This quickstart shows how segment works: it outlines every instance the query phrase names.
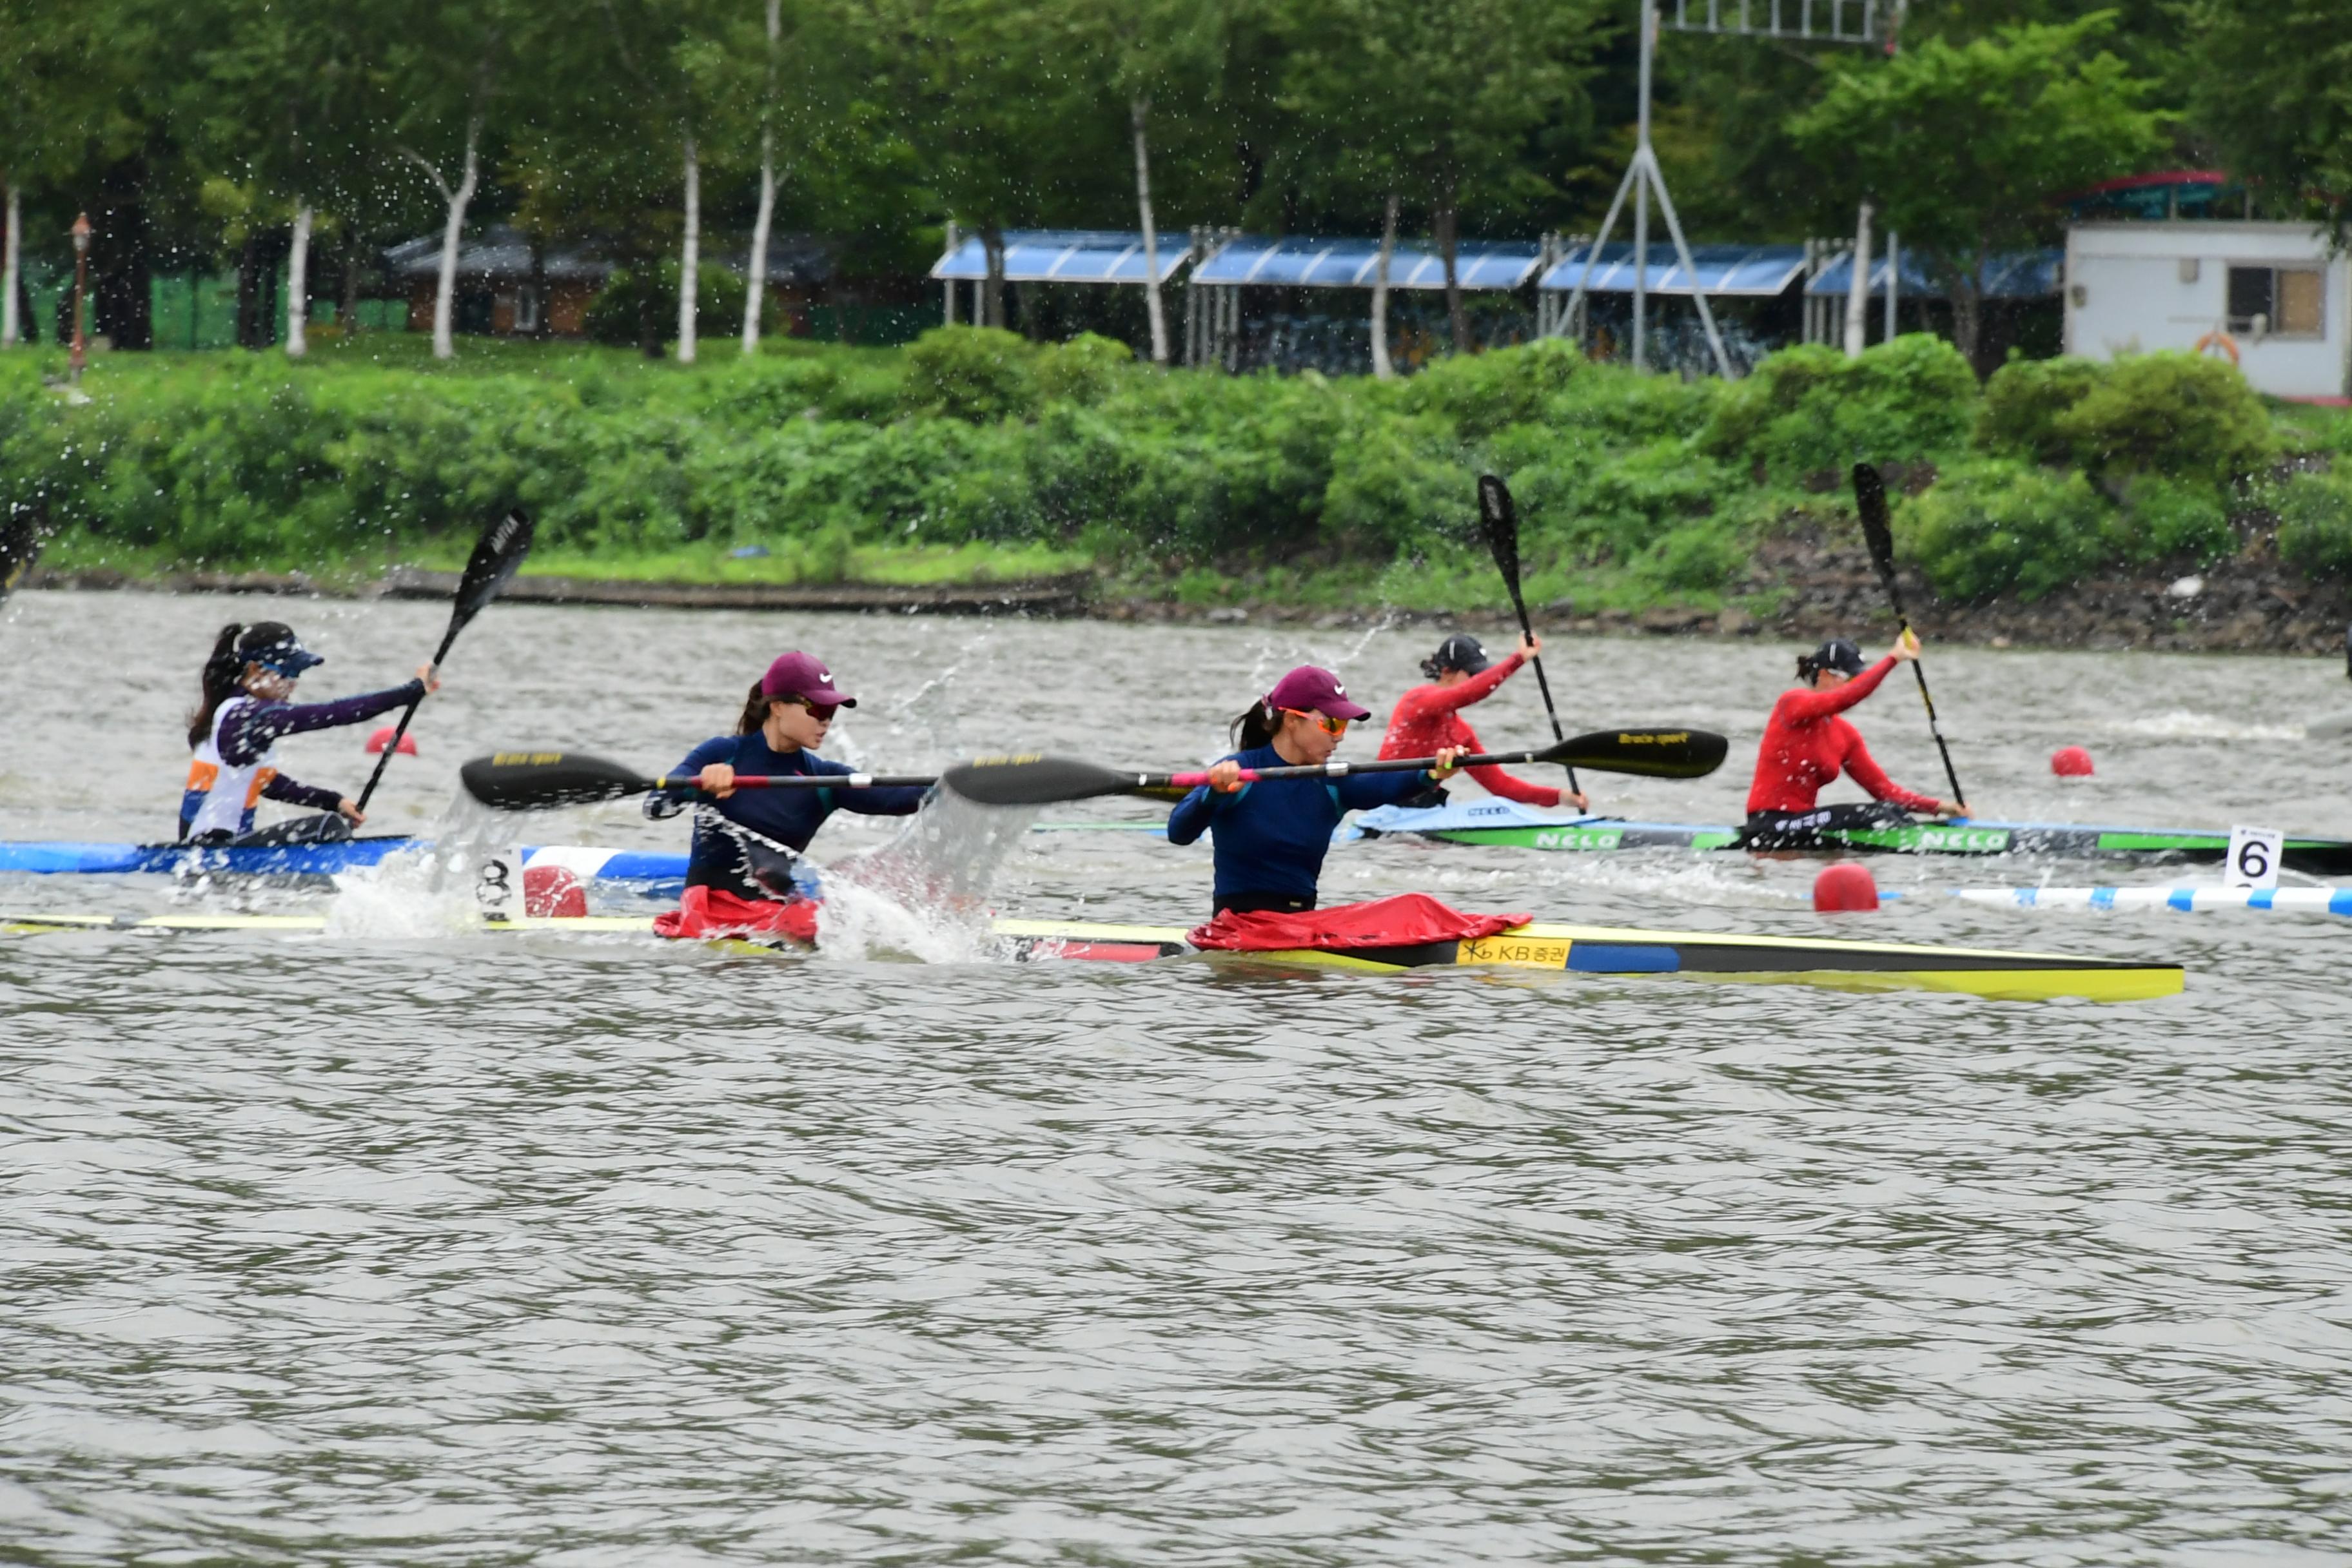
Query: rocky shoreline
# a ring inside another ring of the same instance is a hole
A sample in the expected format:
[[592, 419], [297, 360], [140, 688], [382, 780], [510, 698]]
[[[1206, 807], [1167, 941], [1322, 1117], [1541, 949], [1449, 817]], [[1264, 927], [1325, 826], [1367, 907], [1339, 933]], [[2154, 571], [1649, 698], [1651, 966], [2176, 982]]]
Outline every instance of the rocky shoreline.
[[[1945, 604], [1909, 571], [1901, 574], [1906, 601], [1922, 635], [1938, 640], [2005, 647], [2331, 655], [2344, 653], [2352, 619], [2352, 584], [2312, 582], [2260, 552], [2251, 552], [2196, 574], [2098, 578], [2070, 586], [2030, 604], [2001, 598], [1984, 605]], [[510, 602], [591, 605], [957, 615], [1020, 614], [1177, 624], [1363, 626], [1462, 621], [1454, 613], [1389, 605], [1337, 610], [1252, 600], [1205, 607], [1158, 597], [1102, 595], [1094, 579], [1077, 575], [1015, 582], [908, 586], [881, 584], [782, 585], [635, 582], [523, 576], [507, 589]], [[1736, 596], [1770, 611], [1667, 605], [1583, 615], [1568, 602], [1536, 607], [1540, 628], [1565, 634], [1742, 637], [1810, 642], [1832, 635], [1890, 636], [1895, 619], [1862, 546], [1793, 534], [1760, 544]], [[376, 579], [349, 584], [297, 574], [190, 573], [142, 579], [114, 571], [34, 572], [25, 586], [89, 591], [131, 589], [325, 597], [446, 598], [457, 575], [403, 567]], [[1499, 603], [1494, 616], [1465, 618], [1502, 626]]]

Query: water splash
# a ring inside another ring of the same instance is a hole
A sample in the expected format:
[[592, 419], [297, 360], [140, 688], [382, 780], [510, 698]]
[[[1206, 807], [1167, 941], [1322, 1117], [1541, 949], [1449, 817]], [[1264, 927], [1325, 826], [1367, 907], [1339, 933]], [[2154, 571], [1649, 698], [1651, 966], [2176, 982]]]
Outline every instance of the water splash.
[[943, 789], [935, 793], [890, 843], [825, 868], [824, 897], [819, 921], [819, 952], [850, 960], [887, 954], [909, 956], [929, 963], [974, 962], [1003, 957], [1003, 945], [992, 935], [986, 895], [1000, 866], [1024, 839], [1039, 809], [981, 806]]
[[[517, 817], [490, 810], [456, 792], [428, 842], [390, 856], [376, 865], [336, 875], [337, 895], [327, 914], [326, 936], [339, 939], [436, 938], [479, 930], [482, 922], [479, 880], [488, 863], [517, 845]], [[512, 889], [513, 912], [521, 913], [521, 889]]]

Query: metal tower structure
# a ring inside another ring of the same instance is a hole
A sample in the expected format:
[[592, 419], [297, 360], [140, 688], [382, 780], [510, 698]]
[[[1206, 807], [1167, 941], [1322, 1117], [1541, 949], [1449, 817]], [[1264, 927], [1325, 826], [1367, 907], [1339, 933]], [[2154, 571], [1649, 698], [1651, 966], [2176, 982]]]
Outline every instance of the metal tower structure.
[[1640, 0], [1637, 146], [1599, 232], [1586, 251], [1585, 266], [1562, 315], [1566, 321], [1578, 321], [1593, 268], [1631, 193], [1633, 199], [1633, 288], [1632, 363], [1636, 372], [1645, 368], [1649, 199], [1654, 191], [1681, 267], [1692, 282], [1692, 295], [1720, 374], [1729, 380], [1731, 368], [1699, 274], [1684, 235], [1651, 141], [1654, 53], [1662, 25], [1685, 32], [1784, 38], [1801, 42], [1885, 46], [1891, 54], [1907, 0], [1701, 0], [1702, 14], [1694, 16], [1692, 0], [1674, 0], [1674, 22], [1664, 24], [1656, 0]]

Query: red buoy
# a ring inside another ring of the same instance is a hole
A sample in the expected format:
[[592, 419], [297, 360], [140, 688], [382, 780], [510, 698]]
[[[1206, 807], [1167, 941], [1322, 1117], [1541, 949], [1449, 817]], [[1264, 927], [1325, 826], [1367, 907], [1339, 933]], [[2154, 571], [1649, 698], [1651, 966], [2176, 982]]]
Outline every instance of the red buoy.
[[1857, 862], [1844, 861], [1830, 864], [1818, 874], [1813, 888], [1814, 908], [1821, 912], [1853, 912], [1877, 910], [1881, 900], [1872, 872]]
[[588, 912], [585, 889], [572, 870], [559, 865], [528, 866], [523, 874], [524, 912], [528, 917], [562, 919], [584, 918]]
[[[394, 731], [392, 726], [384, 726], [374, 731], [366, 742], [365, 751], [368, 755], [381, 754], [391, 742]], [[414, 735], [403, 734], [397, 747], [397, 754], [413, 756], [417, 754], [417, 744]]]
[[2084, 747], [2068, 744], [2058, 749], [2051, 756], [2051, 766], [2053, 773], [2062, 777], [2091, 777], [2095, 771], [2092, 756]]

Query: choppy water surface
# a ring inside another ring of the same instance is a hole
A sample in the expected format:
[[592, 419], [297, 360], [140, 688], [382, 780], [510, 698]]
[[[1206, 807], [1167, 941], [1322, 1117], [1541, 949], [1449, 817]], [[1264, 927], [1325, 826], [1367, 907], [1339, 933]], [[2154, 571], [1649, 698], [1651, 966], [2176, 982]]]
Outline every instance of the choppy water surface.
[[[401, 935], [396, 896], [352, 893], [331, 936], [0, 938], [0, 1556], [23, 1562], [685, 1563], [1075, 1561], [1107, 1563], [1542, 1561], [2129, 1563], [2339, 1562], [2352, 1547], [2346, 926], [2269, 916], [2040, 916], [1913, 900], [1851, 933], [2175, 956], [2191, 966], [2185, 997], [2115, 1008], [1559, 976], [1274, 974], [1188, 961], [1144, 966], [736, 958], [636, 942]], [[896, 769], [1020, 744], [1163, 766], [1213, 754], [1223, 719], [1293, 661], [1321, 658], [1383, 709], [1433, 635], [496, 608], [467, 634], [374, 826], [430, 827], [468, 753], [551, 742], [660, 768], [728, 721], [772, 652], [811, 646], [864, 698], [832, 750]], [[2304, 720], [2352, 706], [2342, 675], [2320, 662], [1950, 651], [1932, 656], [1965, 784], [1989, 815], [2352, 829], [2342, 742], [2302, 743]], [[211, 630], [236, 615], [288, 614], [331, 662], [305, 684], [327, 693], [398, 679], [436, 638], [439, 608], [29, 594], [0, 623], [0, 836], [118, 838], [167, 831], [185, 752], [174, 731]], [[1335, 896], [1426, 888], [1464, 905], [1654, 924], [1808, 931], [1811, 865], [1671, 855], [1590, 858], [1384, 842], [1334, 854]], [[1606, 806], [1667, 819], [1727, 819], [1790, 652], [1777, 645], [1594, 640], [1555, 648], [1570, 724], [1690, 721], [1735, 736], [1734, 767], [1701, 784], [1606, 784]], [[1024, 914], [1181, 921], [1206, 911], [1207, 856], [1132, 834], [1032, 834], [998, 879], [999, 905]], [[7, 909], [152, 910], [177, 895], [125, 880], [0, 879]], [[1916, 702], [1892, 686], [1859, 716], [1895, 776], [1936, 788]], [[2149, 879], [2148, 868], [1879, 862], [1896, 882]], [[682, 845], [685, 828], [612, 808], [534, 826], [543, 839]], [[297, 776], [355, 786], [365, 764], [350, 731], [289, 744]], [[1531, 682], [1476, 710], [1490, 742], [1543, 735]], [[2043, 759], [2065, 741], [2094, 751], [2101, 776], [2062, 786]], [[833, 856], [883, 843], [887, 827], [838, 818], [819, 847]], [[333, 896], [278, 893], [250, 906], [320, 910]]]

